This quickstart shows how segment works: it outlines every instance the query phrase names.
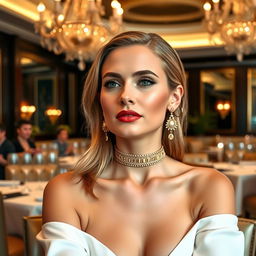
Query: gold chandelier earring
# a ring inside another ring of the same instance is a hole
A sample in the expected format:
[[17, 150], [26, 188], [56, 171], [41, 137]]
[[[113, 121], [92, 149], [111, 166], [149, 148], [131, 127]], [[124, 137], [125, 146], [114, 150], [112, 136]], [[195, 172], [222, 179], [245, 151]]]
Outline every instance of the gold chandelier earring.
[[166, 129], [170, 131], [169, 136], [168, 134], [168, 139], [171, 140], [175, 139], [174, 138], [174, 132], [178, 127], [178, 123], [173, 114], [173, 112], [170, 112], [170, 115], [167, 121], [166, 122], [166, 126], [165, 124]]
[[105, 141], [108, 141], [109, 137], [108, 139], [108, 131], [105, 121], [103, 121], [102, 128], [102, 129], [105, 134]]

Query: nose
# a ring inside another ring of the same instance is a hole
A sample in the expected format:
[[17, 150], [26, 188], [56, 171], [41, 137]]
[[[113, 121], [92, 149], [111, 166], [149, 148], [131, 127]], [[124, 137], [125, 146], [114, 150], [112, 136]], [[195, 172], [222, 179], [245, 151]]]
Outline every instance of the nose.
[[120, 96], [120, 103], [123, 105], [133, 105], [135, 103], [134, 96], [134, 91], [133, 93], [129, 85], [125, 85], [123, 88], [123, 89]]

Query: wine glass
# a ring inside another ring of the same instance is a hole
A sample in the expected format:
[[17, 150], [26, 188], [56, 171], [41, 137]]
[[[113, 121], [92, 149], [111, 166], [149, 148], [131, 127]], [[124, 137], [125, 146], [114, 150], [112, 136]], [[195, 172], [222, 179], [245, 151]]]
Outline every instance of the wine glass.
[[34, 169], [37, 174], [37, 184], [38, 182], [37, 190], [43, 190], [44, 188], [44, 186], [42, 186], [43, 179], [42, 178], [43, 173], [45, 170], [43, 165], [38, 165], [34, 167]]
[[235, 146], [234, 142], [229, 142], [226, 144], [226, 148], [225, 153], [229, 163], [232, 163], [232, 161], [235, 151]]
[[218, 162], [222, 162], [223, 160], [224, 145], [224, 143], [222, 142], [218, 142], [217, 145], [217, 160]]
[[23, 177], [22, 179], [23, 183], [24, 186], [22, 192], [25, 194], [29, 194], [27, 193], [31, 192], [31, 190], [28, 185], [27, 182], [28, 180], [29, 182], [29, 174], [32, 168], [31, 169], [31, 165], [22, 165], [21, 168], [21, 173]]
[[237, 155], [239, 159], [240, 162], [242, 159], [243, 159], [245, 151], [245, 143], [243, 142], [238, 142], [237, 147]]

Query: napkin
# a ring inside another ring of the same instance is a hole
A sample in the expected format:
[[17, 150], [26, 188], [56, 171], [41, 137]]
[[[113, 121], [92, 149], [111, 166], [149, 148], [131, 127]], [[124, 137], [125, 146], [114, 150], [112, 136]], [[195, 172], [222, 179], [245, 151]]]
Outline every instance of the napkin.
[[0, 186], [17, 186], [21, 184], [21, 182], [16, 180], [0, 180]]

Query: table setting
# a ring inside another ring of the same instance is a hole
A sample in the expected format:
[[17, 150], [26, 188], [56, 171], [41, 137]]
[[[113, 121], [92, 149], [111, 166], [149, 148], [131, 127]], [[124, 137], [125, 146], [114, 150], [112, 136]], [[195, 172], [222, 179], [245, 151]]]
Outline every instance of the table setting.
[[42, 214], [42, 209], [43, 191], [47, 183], [48, 182], [31, 182], [21, 183], [17, 181], [5, 181], [0, 183], [0, 191], [3, 195], [5, 212], [5, 220], [6, 224], [7, 234], [13, 234], [23, 236], [23, 216], [27, 216], [40, 215]]

